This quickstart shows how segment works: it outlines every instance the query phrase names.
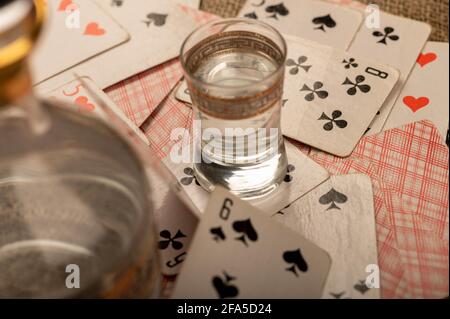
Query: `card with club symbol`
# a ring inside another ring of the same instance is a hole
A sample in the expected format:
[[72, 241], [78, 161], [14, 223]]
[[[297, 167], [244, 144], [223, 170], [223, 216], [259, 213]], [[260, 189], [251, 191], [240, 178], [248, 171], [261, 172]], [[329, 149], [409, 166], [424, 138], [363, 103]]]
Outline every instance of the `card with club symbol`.
[[[371, 280], [367, 286], [366, 279], [371, 272], [366, 272], [366, 268], [372, 265], [378, 265], [377, 256], [377, 243], [372, 189], [371, 181], [368, 176], [361, 174], [352, 174], [348, 175], [333, 176], [327, 181], [313, 190], [308, 194], [293, 203], [287, 208], [274, 215], [273, 218], [298, 233], [327, 251], [333, 260], [322, 298], [340, 299], [349, 298], [367, 298], [371, 299], [380, 297], [379, 289], [371, 289]], [[379, 276], [375, 274], [378, 278], [369, 278], [375, 282], [379, 282]]]
[[380, 12], [379, 21], [381, 25], [374, 27], [363, 24], [356, 34], [354, 39], [348, 50], [348, 54], [362, 56], [375, 62], [389, 65], [397, 69], [400, 73], [399, 81], [389, 96], [386, 100], [371, 124], [367, 134], [375, 134], [381, 131], [389, 115], [396, 100], [410, 73], [430, 34], [431, 28], [428, 24], [421, 22], [389, 14], [384, 12]]
[[[122, 121], [130, 130], [129, 135], [138, 137], [140, 141], [148, 145], [150, 144], [142, 131], [131, 121], [126, 117], [118, 106], [100, 89], [96, 85], [90, 78], [83, 77], [84, 82], [89, 86], [88, 90], [83, 83], [77, 79], [70, 82], [56, 89], [41, 95], [43, 98], [54, 99], [65, 102], [66, 106], [78, 112], [92, 114], [97, 116], [109, 122], [107, 115], [96, 99], [98, 98], [107, 106], [109, 111]], [[95, 92], [95, 97], [90, 93], [91, 92]]]
[[47, 16], [46, 22], [36, 48], [31, 57], [31, 70], [33, 74], [33, 80], [35, 84], [43, 81], [102, 52], [106, 51], [118, 45], [127, 41], [130, 37], [126, 31], [97, 5], [92, 1], [51, 0], [46, 2]]
[[405, 124], [425, 119], [432, 121], [436, 126], [444, 140], [447, 134], [449, 119], [449, 93], [448, 89], [449, 83], [449, 47], [448, 43], [438, 42], [427, 42], [424, 49], [417, 59], [416, 63], [392, 110], [383, 128], [385, 130], [401, 126]]
[[259, 20], [268, 23], [282, 33], [301, 37], [338, 48], [347, 49], [360, 26], [363, 19], [362, 13], [358, 11], [322, 1], [312, 0], [285, 0], [281, 2], [277, 0], [248, 0], [240, 12], [239, 16]]
[[178, 197], [161, 177], [156, 174], [149, 175], [152, 185], [159, 185], [152, 189], [152, 201], [154, 209], [154, 215], [158, 239], [158, 248], [160, 253], [161, 269], [162, 274], [170, 276], [178, 274], [187, 256], [189, 245], [194, 234], [198, 223], [198, 219]]
[[[304, 195], [329, 178], [327, 171], [310, 159], [292, 144], [285, 140], [287, 156], [289, 162], [284, 180], [278, 188], [264, 197], [255, 199], [249, 200], [250, 204], [258, 208], [269, 216], [279, 211], [297, 199]], [[163, 160], [166, 165], [175, 176], [179, 182], [200, 212], [204, 212], [210, 196], [210, 194], [200, 186], [194, 175], [193, 165], [189, 163], [183, 163], [177, 164], [173, 163], [169, 154], [169, 156]]]
[[173, 298], [320, 298], [330, 268], [331, 260], [328, 253], [295, 232], [273, 221], [263, 213], [222, 188], [218, 186], [211, 196], [206, 210], [201, 220], [191, 245], [188, 257], [182, 269], [175, 287]]
[[126, 1], [96, 0], [97, 4], [128, 30], [133, 37], [129, 41], [89, 60], [41, 84], [41, 90], [49, 90], [59, 86], [73, 79], [73, 73], [89, 77], [102, 89], [141, 72], [178, 56], [182, 42], [195, 27], [195, 20], [183, 10], [175, 1]]
[[304, 39], [288, 36], [287, 38], [289, 55], [286, 64], [285, 92], [283, 97], [285, 102], [282, 111], [282, 131], [284, 135], [309, 145], [341, 157], [348, 156], [352, 151], [398, 80], [398, 73], [394, 68], [367, 60], [359, 56], [350, 54], [338, 49], [320, 45]]

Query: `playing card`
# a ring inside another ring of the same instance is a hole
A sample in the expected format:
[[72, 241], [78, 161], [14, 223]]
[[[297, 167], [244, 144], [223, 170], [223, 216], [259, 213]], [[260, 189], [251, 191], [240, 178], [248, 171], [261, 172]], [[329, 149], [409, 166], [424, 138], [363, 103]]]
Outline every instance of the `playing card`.
[[352, 0], [326, 0], [326, 1], [337, 4], [342, 5], [343, 5], [356, 9], [362, 10], [366, 8], [366, 4], [358, 1]]
[[[365, 283], [370, 273], [367, 269], [371, 270], [378, 266], [377, 251], [377, 245], [372, 187], [370, 177], [360, 174], [347, 175], [333, 176], [327, 181], [313, 190], [305, 196], [294, 202], [287, 208], [274, 215], [273, 218], [300, 234], [328, 252], [333, 262], [324, 289], [323, 298], [352, 299], [367, 298], [371, 299], [380, 297], [380, 290], [372, 286], [372, 282]], [[379, 281], [379, 275], [375, 273], [375, 278], [370, 278], [374, 283]]]
[[271, 25], [282, 33], [297, 36], [342, 49], [347, 49], [360, 26], [364, 17], [361, 12], [326, 2], [313, 0], [286, 0], [282, 2], [274, 0], [248, 0], [240, 12], [239, 16], [254, 19], [258, 19]]
[[352, 151], [398, 80], [398, 72], [391, 67], [368, 60], [357, 55], [348, 53], [328, 46], [322, 46], [307, 40], [288, 36], [287, 39], [289, 55], [286, 64], [286, 73], [281, 122], [283, 134], [298, 141], [339, 156], [348, 156]]
[[363, 138], [348, 159], [341, 159], [320, 151], [310, 155], [316, 161], [324, 166], [333, 174], [343, 174], [359, 172], [369, 175], [372, 180], [374, 188], [381, 190], [382, 196], [375, 200], [375, 209], [381, 281], [382, 298], [441, 298], [448, 295], [449, 258], [448, 169], [448, 148], [443, 142], [436, 128], [430, 121], [421, 121]]
[[77, 64], [88, 59], [93, 56], [108, 50], [115, 46], [130, 39], [130, 35], [97, 5], [93, 1], [85, 0], [74, 1], [68, 0], [51, 0], [47, 2], [47, 22], [40, 37], [38, 44], [31, 57], [31, 69], [33, 76], [33, 82], [36, 84]]
[[438, 129], [443, 139], [445, 139], [447, 132], [449, 120], [449, 93], [448, 89], [449, 83], [449, 47], [448, 43], [436, 42], [427, 42], [415, 65], [392, 110], [383, 128], [385, 130], [401, 126], [408, 123], [426, 119], [432, 121]]
[[178, 2], [182, 4], [184, 4], [190, 7], [198, 9], [200, 6], [200, 4], [201, 0], [175, 0]]
[[[81, 113], [89, 113], [94, 114], [106, 121], [109, 121], [108, 115], [106, 114], [104, 109], [98, 104], [96, 98], [100, 98], [102, 101], [114, 115], [122, 121], [131, 130], [130, 134], [137, 136], [143, 142], [148, 145], [149, 143], [143, 132], [130, 121], [110, 98], [101, 90], [88, 78], [83, 77], [84, 81], [89, 85], [89, 90], [85, 86], [83, 83], [78, 80], [74, 80], [50, 92], [44, 94], [41, 96], [51, 99], [56, 99], [66, 103], [63, 104]], [[95, 92], [96, 97], [92, 96], [90, 90]]]
[[[183, 74], [182, 68], [178, 59], [173, 59], [118, 83], [106, 89], [107, 93], [130, 119], [138, 126], [140, 127], [153, 111], [160, 105], [164, 98], [170, 99], [168, 95], [180, 80]], [[194, 19], [197, 25], [204, 24], [218, 17], [209, 13], [193, 9], [185, 6], [181, 6], [183, 11]], [[159, 124], [164, 125], [165, 121], [154, 121], [153, 125]], [[149, 138], [150, 139], [156, 135], [152, 134]]]
[[208, 206], [195, 234], [188, 256], [177, 281], [173, 297], [178, 298], [319, 298], [330, 267], [331, 260], [326, 252], [298, 234], [275, 222], [247, 203], [232, 195], [221, 187], [217, 187], [211, 196]]
[[[258, 208], [269, 216], [279, 211], [287, 206], [292, 202], [304, 195], [317, 186], [329, 178], [328, 173], [321, 167], [312, 161], [289, 142], [285, 141], [287, 156], [289, 163], [284, 181], [276, 190], [261, 198], [249, 200], [250, 204]], [[199, 185], [194, 175], [193, 165], [190, 163], [174, 163], [169, 155], [164, 160], [164, 162], [170, 170], [176, 177], [200, 212], [204, 212], [210, 196], [210, 194]]]
[[375, 134], [381, 131], [384, 124], [410, 72], [413, 67], [418, 56], [426, 42], [431, 31], [430, 26], [425, 23], [393, 15], [380, 11], [379, 16], [380, 26], [364, 23], [356, 34], [354, 39], [348, 50], [349, 55], [358, 55], [374, 61], [392, 66], [399, 70], [400, 74], [399, 81], [383, 105], [379, 113], [371, 124], [368, 134]]
[[189, 90], [187, 86], [187, 84], [185, 80], [181, 80], [179, 84], [175, 89], [175, 96], [177, 100], [190, 104], [188, 105], [192, 104], [192, 99], [191, 101]]
[[51, 89], [71, 80], [74, 72], [82, 76], [88, 76], [103, 89], [129, 77], [178, 56], [182, 42], [195, 27], [195, 20], [188, 14], [174, 1], [145, 1], [133, 0], [123, 1], [95, 0], [99, 5], [127, 29], [131, 35], [131, 40], [126, 43], [93, 58], [41, 84], [43, 90]]
[[154, 186], [152, 190], [152, 201], [153, 205], [155, 222], [158, 236], [158, 248], [160, 252], [161, 266], [161, 270], [162, 274], [172, 276], [177, 274], [186, 258], [189, 245], [196, 228], [198, 221], [197, 217], [192, 213], [169, 187], [166, 181], [156, 174], [149, 172], [149, 179]]
[[137, 126], [141, 126], [149, 116], [167, 96], [180, 80], [183, 74], [182, 68], [178, 59], [173, 59], [151, 69], [135, 75], [104, 90], [116, 103], [122, 110], [130, 120], [134, 122]]

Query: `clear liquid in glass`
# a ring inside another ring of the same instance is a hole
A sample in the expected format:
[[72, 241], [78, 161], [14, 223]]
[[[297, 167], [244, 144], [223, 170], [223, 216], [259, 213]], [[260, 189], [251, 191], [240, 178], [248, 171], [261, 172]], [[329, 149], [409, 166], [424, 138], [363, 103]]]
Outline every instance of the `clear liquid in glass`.
[[[197, 119], [201, 120], [202, 132], [209, 128], [218, 129], [222, 137], [215, 136], [213, 140], [201, 140], [202, 161], [193, 165], [200, 185], [209, 190], [213, 190], [214, 184], [220, 184], [241, 197], [246, 198], [260, 197], [272, 191], [281, 183], [286, 171], [287, 161], [280, 125], [281, 98], [274, 103], [260, 107], [262, 111], [255, 115], [241, 119], [225, 119], [202, 112], [197, 111]], [[271, 57], [254, 50], [224, 50], [202, 61], [193, 76], [209, 84], [214, 84], [221, 87], [210, 87], [206, 94], [226, 99], [233, 99], [242, 96], [251, 96], [270, 88], [263, 80], [277, 69], [278, 65]], [[226, 138], [226, 129], [234, 129], [234, 138]], [[256, 153], [254, 143], [248, 141], [256, 141]], [[208, 143], [215, 147], [205, 147]], [[238, 139], [244, 143], [235, 143]], [[221, 148], [221, 152], [217, 152], [216, 148]]]

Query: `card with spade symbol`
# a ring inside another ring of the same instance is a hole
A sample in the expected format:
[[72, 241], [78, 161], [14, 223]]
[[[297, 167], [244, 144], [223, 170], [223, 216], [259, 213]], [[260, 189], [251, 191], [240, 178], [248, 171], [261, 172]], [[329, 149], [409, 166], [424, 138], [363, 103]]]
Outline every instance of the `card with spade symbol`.
[[311, 0], [248, 0], [240, 12], [239, 16], [262, 21], [271, 25], [284, 34], [297, 36], [342, 49], [347, 49], [360, 26], [363, 20], [363, 15], [360, 11], [329, 3], [323, 1]]
[[349, 54], [341, 50], [319, 44], [296, 37], [287, 36], [288, 52], [288, 58], [286, 64], [285, 89], [283, 98], [287, 100], [282, 109], [282, 131], [284, 135], [306, 144], [338, 156], [344, 157], [350, 154], [397, 82], [398, 72], [392, 67], [374, 62], [353, 54]]
[[328, 278], [326, 282], [322, 298], [348, 298], [355, 299], [366, 298], [371, 299], [380, 297], [380, 289], [370, 289], [372, 283], [366, 284], [366, 278], [370, 273], [365, 270], [370, 265], [378, 265], [377, 252], [377, 242], [372, 187], [370, 178], [366, 175], [360, 174], [333, 176], [327, 181], [313, 190], [308, 194], [293, 203], [287, 208], [274, 215], [273, 218], [298, 233], [327, 251], [333, 260]]
[[443, 139], [445, 139], [447, 132], [449, 120], [449, 57], [449, 47], [448, 43], [438, 42], [427, 42], [422, 52], [417, 59], [416, 63], [391, 112], [383, 128], [385, 130], [401, 126], [405, 124], [425, 119], [432, 121], [438, 129]]
[[210, 198], [207, 208], [192, 241], [188, 256], [177, 281], [173, 298], [290, 298], [320, 298], [330, 268], [331, 260], [327, 252], [293, 231], [275, 222], [259, 210], [220, 187], [216, 187]]
[[63, 0], [46, 1], [46, 10], [47, 18], [45, 23], [36, 48], [33, 52], [30, 63], [34, 84], [39, 83], [84, 61], [129, 40], [131, 36], [120, 25], [94, 2], [86, 0], [79, 1]]
[[99, 6], [125, 28], [132, 36], [129, 41], [102, 54], [94, 57], [41, 84], [44, 88], [39, 90], [49, 90], [59, 86], [73, 79], [73, 73], [90, 77], [100, 88], [104, 89], [118, 82], [178, 56], [181, 45], [185, 38], [196, 26], [195, 21], [192, 16], [188, 14], [174, 1], [127, 1], [116, 2], [108, 0], [94, 0]]
[[346, 174], [363, 173], [371, 178], [373, 187], [377, 233], [378, 251], [380, 270], [382, 298], [443, 298], [449, 295], [449, 215], [448, 182], [449, 151], [433, 122], [423, 120], [385, 131], [373, 136], [367, 136], [362, 139], [350, 157], [342, 159], [320, 151], [310, 156], [333, 174]]
[[[286, 150], [289, 163], [284, 180], [281, 185], [278, 186], [276, 190], [261, 198], [249, 200], [250, 204], [258, 208], [269, 216], [287, 206], [292, 202], [304, 195], [329, 178], [329, 174], [321, 167], [308, 158], [306, 155], [285, 139]], [[204, 212], [209, 199], [210, 194], [199, 185], [194, 175], [193, 165], [190, 163], [174, 163], [169, 154], [163, 161], [172, 173], [173, 173], [192, 201], [197, 208], [199, 212]]]
[[397, 69], [401, 73], [398, 82], [389, 96], [370, 125], [367, 134], [372, 135], [380, 132], [386, 121], [398, 96], [410, 73], [431, 32], [431, 27], [425, 23], [393, 15], [380, 11], [379, 20], [379, 26], [372, 26], [365, 24], [360, 28], [348, 50], [349, 54], [362, 56], [375, 62], [389, 65]]
[[[88, 88], [80, 81], [77, 79], [63, 85], [63, 86], [46, 93], [40, 94], [43, 98], [54, 99], [65, 102], [65, 106], [83, 114], [91, 114], [99, 117], [106, 121], [109, 121], [108, 114], [106, 114], [104, 109], [99, 104], [96, 98], [99, 98], [108, 109], [112, 115], [118, 118], [129, 130], [129, 135], [137, 138], [142, 143], [149, 145], [148, 140], [143, 133], [132, 121], [127, 118], [119, 107], [89, 78], [83, 77], [83, 79], [88, 86]], [[95, 97], [90, 93], [95, 91]]]

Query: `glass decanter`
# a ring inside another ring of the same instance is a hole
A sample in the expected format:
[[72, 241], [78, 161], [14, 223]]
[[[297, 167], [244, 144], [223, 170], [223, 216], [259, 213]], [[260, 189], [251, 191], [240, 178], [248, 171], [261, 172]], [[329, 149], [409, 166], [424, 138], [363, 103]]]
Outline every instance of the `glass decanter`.
[[146, 297], [157, 296], [159, 292], [159, 268], [150, 196], [150, 189], [144, 166], [131, 145], [112, 127], [97, 117], [76, 113], [56, 102], [41, 101], [33, 96], [27, 58], [35, 43], [45, 10], [43, 1], [9, 0], [0, 3], [0, 297], [41, 298], [93, 297], [97, 298]]

